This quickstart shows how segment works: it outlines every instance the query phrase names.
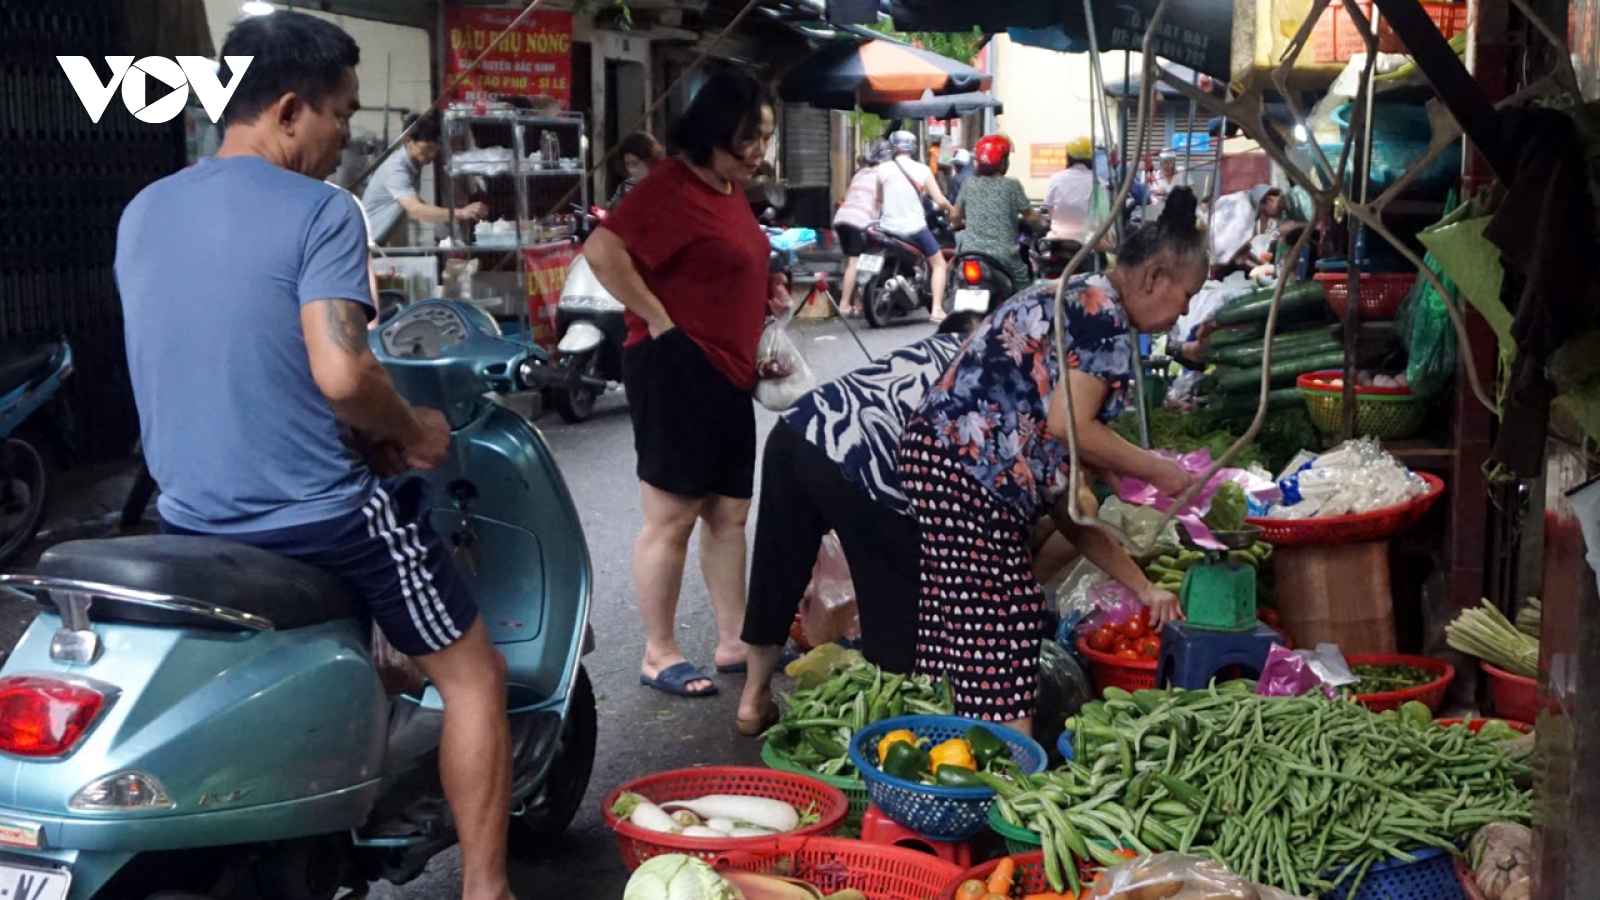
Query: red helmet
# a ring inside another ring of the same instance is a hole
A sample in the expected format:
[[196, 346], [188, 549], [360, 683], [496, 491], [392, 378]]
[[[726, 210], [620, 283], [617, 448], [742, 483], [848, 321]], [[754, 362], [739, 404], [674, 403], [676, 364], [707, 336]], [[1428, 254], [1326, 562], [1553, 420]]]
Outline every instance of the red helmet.
[[997, 166], [1003, 164], [1009, 156], [1012, 150], [1010, 141], [1005, 137], [998, 135], [991, 135], [978, 140], [973, 154], [978, 163], [987, 166]]

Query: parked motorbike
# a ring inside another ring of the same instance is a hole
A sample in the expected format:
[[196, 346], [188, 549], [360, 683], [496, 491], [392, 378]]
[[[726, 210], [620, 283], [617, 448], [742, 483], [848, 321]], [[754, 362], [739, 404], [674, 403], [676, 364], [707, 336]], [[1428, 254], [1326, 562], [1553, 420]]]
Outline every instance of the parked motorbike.
[[72, 417], [59, 388], [73, 369], [72, 351], [64, 340], [35, 340], [19, 339], [0, 343], [0, 566], [9, 563], [34, 539], [43, 520], [49, 489], [49, 477], [45, 455], [40, 448], [46, 440], [69, 445], [74, 429]]
[[[45, 554], [34, 575], [0, 575], [0, 585], [44, 605], [0, 675], [0, 897], [54, 900], [331, 900], [343, 886], [362, 891], [372, 879], [404, 884], [458, 840], [437, 774], [442, 707], [433, 688], [388, 697], [373, 662], [369, 626], [340, 582], [320, 570], [244, 545], [211, 538], [149, 536], [62, 544]], [[439, 501], [432, 522], [453, 548], [491, 636], [507, 660], [513, 747], [512, 851], [529, 848], [563, 831], [580, 805], [591, 771], [597, 730], [595, 698], [581, 658], [591, 650], [589, 559], [577, 513], [549, 449], [530, 423], [497, 401], [496, 394], [528, 386], [524, 372], [543, 352], [503, 338], [493, 318], [467, 304], [433, 300], [408, 306], [371, 334], [372, 348], [410, 402], [443, 411], [453, 431], [449, 462], [425, 476]]]

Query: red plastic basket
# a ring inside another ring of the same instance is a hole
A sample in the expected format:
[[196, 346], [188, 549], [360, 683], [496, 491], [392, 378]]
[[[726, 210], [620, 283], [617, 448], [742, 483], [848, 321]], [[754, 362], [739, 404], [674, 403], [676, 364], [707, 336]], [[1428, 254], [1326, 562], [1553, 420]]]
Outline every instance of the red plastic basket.
[[1474, 874], [1464, 859], [1458, 857], [1454, 862], [1455, 873], [1467, 900], [1488, 900], [1476, 885]]
[[[1395, 318], [1404, 300], [1415, 284], [1417, 277], [1416, 273], [1360, 273], [1359, 319], [1366, 321], [1389, 320]], [[1341, 272], [1317, 273], [1313, 279], [1323, 286], [1329, 309], [1341, 319], [1345, 316], [1348, 300], [1348, 274]]]
[[1354, 700], [1374, 712], [1399, 709], [1403, 704], [1412, 701], [1422, 702], [1432, 711], [1436, 713], [1442, 704], [1445, 694], [1455, 675], [1455, 668], [1451, 664], [1425, 656], [1398, 654], [1353, 654], [1344, 657], [1350, 665], [1365, 665], [1380, 666], [1399, 665], [1408, 666], [1427, 671], [1437, 676], [1433, 681], [1418, 687], [1404, 690], [1355, 695]]
[[860, 890], [870, 900], [930, 900], [961, 871], [960, 867], [933, 855], [901, 847], [869, 844], [860, 841], [820, 837], [809, 838], [784, 837], [764, 843], [760, 848], [721, 854], [713, 862], [717, 867], [767, 873], [782, 864], [786, 866], [788, 876], [800, 879], [829, 894], [848, 889]]
[[[1046, 876], [1043, 851], [1010, 855], [1015, 864], [1013, 895], [1051, 894], [1052, 889]], [[930, 900], [957, 900], [957, 892], [961, 884], [969, 880], [986, 881], [1002, 860], [994, 859], [966, 870], [949, 882], [940, 893]], [[1087, 864], [1081, 860], [1077, 860], [1080, 881], [1086, 888], [1101, 871], [1100, 867]]]
[[1480, 660], [1480, 667], [1489, 679], [1489, 692], [1494, 710], [1501, 717], [1514, 722], [1532, 723], [1536, 722], [1539, 705], [1538, 683], [1536, 679], [1510, 673]]
[[[1349, 15], [1341, 4], [1331, 4], [1314, 26], [1311, 39], [1302, 58], [1305, 62], [1323, 64], [1349, 61], [1353, 54], [1366, 52], [1365, 39], [1359, 26]], [[1466, 5], [1442, 2], [1422, 2], [1421, 6], [1433, 21], [1445, 39], [1449, 39], [1464, 30], [1467, 24], [1467, 10]], [[1379, 20], [1379, 52], [1390, 53], [1406, 52], [1404, 45], [1386, 21]], [[1373, 15], [1373, 4], [1368, 0], [1358, 0], [1358, 4], [1369, 21]]]
[[[769, 846], [776, 840], [811, 835], [824, 836], [832, 833], [845, 818], [849, 803], [842, 792], [815, 779], [795, 773], [756, 767], [709, 766], [675, 770], [651, 775], [623, 783], [608, 793], [603, 801], [602, 812], [605, 822], [615, 833], [624, 864], [631, 871], [653, 856], [676, 853], [690, 855], [709, 861], [728, 851], [755, 846]], [[783, 836], [735, 839], [694, 838], [648, 831], [620, 819], [611, 812], [621, 793], [633, 792], [657, 804], [678, 800], [690, 800], [717, 793], [778, 799], [803, 810], [814, 803], [819, 822]]]
[[1277, 546], [1339, 544], [1383, 540], [1419, 521], [1443, 492], [1444, 482], [1432, 473], [1418, 473], [1428, 486], [1426, 493], [1406, 503], [1366, 513], [1296, 520], [1259, 517], [1251, 517], [1247, 521], [1264, 529], [1260, 539]]
[[1109, 687], [1120, 688], [1131, 692], [1143, 689], [1154, 689], [1157, 685], [1158, 660], [1125, 660], [1110, 654], [1095, 650], [1089, 646], [1085, 637], [1079, 637], [1076, 645], [1079, 652], [1090, 661], [1096, 689], [1102, 693]]
[[1478, 733], [1489, 721], [1501, 721], [1514, 730], [1522, 734], [1527, 734], [1533, 731], [1533, 726], [1527, 723], [1491, 717], [1453, 718], [1435, 718], [1435, 724], [1441, 727], [1450, 727], [1463, 724], [1474, 734]]

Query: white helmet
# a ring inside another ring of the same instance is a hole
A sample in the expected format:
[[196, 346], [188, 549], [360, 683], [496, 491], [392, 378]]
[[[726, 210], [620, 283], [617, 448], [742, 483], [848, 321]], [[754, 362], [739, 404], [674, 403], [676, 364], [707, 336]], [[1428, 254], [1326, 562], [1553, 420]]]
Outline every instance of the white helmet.
[[916, 154], [918, 147], [918, 141], [915, 135], [908, 131], [901, 130], [893, 133], [889, 136], [889, 141], [895, 153]]
[[971, 152], [963, 148], [955, 151], [951, 161], [954, 166], [959, 166], [964, 167], [968, 165], [972, 162], [972, 156]]

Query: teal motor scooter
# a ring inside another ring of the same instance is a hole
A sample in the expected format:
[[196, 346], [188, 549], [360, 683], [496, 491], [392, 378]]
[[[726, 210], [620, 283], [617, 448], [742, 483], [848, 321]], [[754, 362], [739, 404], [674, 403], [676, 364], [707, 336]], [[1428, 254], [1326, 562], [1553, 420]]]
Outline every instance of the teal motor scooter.
[[[313, 568], [249, 547], [212, 539], [152, 536], [62, 544], [46, 553], [33, 575], [0, 575], [0, 585], [45, 606], [0, 671], [0, 899], [19, 900], [330, 900], [345, 886], [361, 892], [374, 880], [407, 882], [457, 839], [436, 771], [442, 707], [431, 687], [390, 698], [374, 665], [369, 627], [338, 581]], [[434, 491], [434, 525], [454, 547], [492, 638], [507, 660], [514, 757], [513, 853], [561, 833], [579, 807], [591, 772], [596, 736], [595, 698], [580, 659], [594, 647], [588, 624], [592, 571], [578, 516], [550, 450], [534, 427], [500, 401], [546, 360], [538, 349], [503, 339], [492, 319], [469, 305], [429, 300], [404, 309], [372, 333], [373, 349], [411, 403], [444, 411], [454, 433], [450, 460], [427, 476]]]

